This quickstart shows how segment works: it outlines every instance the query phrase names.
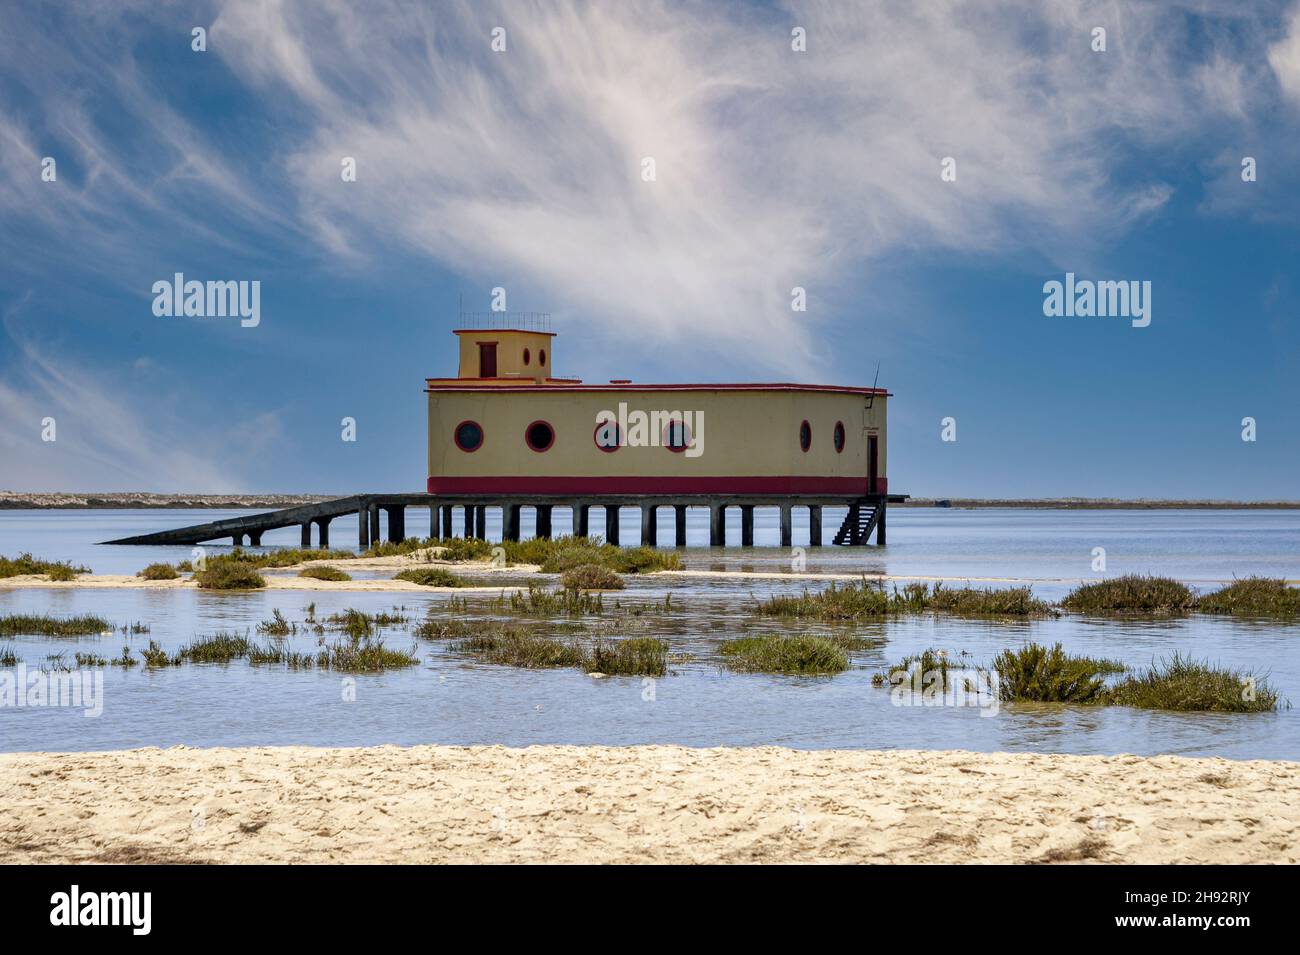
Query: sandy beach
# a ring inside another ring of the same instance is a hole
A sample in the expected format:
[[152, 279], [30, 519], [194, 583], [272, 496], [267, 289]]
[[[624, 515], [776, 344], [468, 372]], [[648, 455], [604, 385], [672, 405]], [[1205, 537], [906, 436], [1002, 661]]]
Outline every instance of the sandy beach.
[[915, 862], [1294, 863], [1300, 860], [1300, 763], [1156, 757], [905, 751], [798, 751], [775, 748], [692, 749], [680, 747], [381, 747], [360, 749], [286, 748], [136, 750], [81, 754], [0, 754], [0, 863], [102, 862], [367, 863], [485, 862]]

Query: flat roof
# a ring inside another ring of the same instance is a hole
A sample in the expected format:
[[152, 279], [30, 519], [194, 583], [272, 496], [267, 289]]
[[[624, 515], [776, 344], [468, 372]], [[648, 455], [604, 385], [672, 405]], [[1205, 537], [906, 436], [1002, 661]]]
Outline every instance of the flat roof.
[[452, 334], [493, 334], [516, 333], [543, 336], [554, 337], [557, 333], [546, 331], [540, 331], [529, 329], [503, 328], [490, 328], [486, 329], [474, 328], [468, 328], [466, 329], [454, 329]]
[[[788, 383], [703, 383], [681, 384], [643, 384], [631, 382], [623, 384], [556, 384], [552, 389], [559, 392], [697, 391], [774, 391], [829, 392], [866, 395], [891, 396], [887, 389], [878, 388]], [[516, 385], [478, 385], [470, 383], [476, 379], [431, 379], [426, 379], [426, 391], [534, 392], [549, 387], [545, 384], [523, 383]], [[502, 379], [484, 379], [498, 381]]]

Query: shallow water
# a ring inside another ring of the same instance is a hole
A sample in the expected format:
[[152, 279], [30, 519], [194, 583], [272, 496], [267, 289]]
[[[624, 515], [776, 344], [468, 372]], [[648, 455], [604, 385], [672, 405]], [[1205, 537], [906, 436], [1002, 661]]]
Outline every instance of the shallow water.
[[[983, 664], [1001, 650], [1032, 640], [1140, 666], [1177, 651], [1262, 674], [1287, 698], [1300, 703], [1300, 625], [1201, 617], [1156, 620], [1092, 620], [1072, 615], [1020, 624], [926, 616], [868, 624], [856, 632], [879, 638], [880, 646], [853, 654], [854, 668], [829, 679], [737, 674], [716, 667], [716, 644], [731, 635], [784, 626], [747, 613], [755, 598], [813, 585], [797, 580], [632, 577], [627, 591], [606, 601], [659, 603], [670, 590], [679, 612], [630, 619], [618, 632], [660, 635], [692, 659], [650, 684], [639, 678], [593, 679], [573, 670], [526, 671], [468, 662], [444, 645], [419, 642], [420, 666], [355, 679], [355, 702], [345, 702], [342, 674], [246, 665], [193, 665], [159, 670], [104, 668], [104, 713], [88, 719], [76, 708], [0, 708], [0, 750], [88, 750], [154, 745], [501, 743], [679, 743], [698, 746], [775, 744], [804, 748], [940, 748], [1087, 753], [1125, 752], [1300, 759], [1300, 714], [1182, 714], [1118, 708], [1006, 707], [991, 717], [972, 707], [895, 707], [888, 690], [871, 686], [871, 675], [901, 657], [931, 646], [967, 652]], [[692, 511], [685, 558], [688, 568], [788, 572], [801, 557], [808, 571], [1030, 580], [1039, 596], [1057, 600], [1078, 580], [1092, 578], [1093, 547], [1105, 547], [1108, 575], [1132, 571], [1168, 574], [1207, 590], [1216, 581], [1254, 574], [1300, 578], [1300, 511], [1072, 511], [908, 509], [891, 509], [889, 548], [825, 548], [794, 552], [776, 546], [776, 512], [756, 514], [756, 548], [707, 549], [707, 513]], [[447, 599], [433, 594], [159, 591], [33, 588], [0, 592], [0, 612], [97, 613], [121, 624], [141, 620], [152, 627], [148, 636], [5, 639], [30, 668], [51, 653], [85, 651], [109, 657], [154, 639], [170, 651], [217, 629], [251, 630], [277, 607], [294, 621], [313, 600], [320, 615], [353, 607], [373, 612], [403, 605], [415, 620]], [[188, 558], [191, 548], [104, 547], [94, 541], [230, 516], [232, 511], [0, 511], [0, 554], [28, 550], [46, 559], [69, 559], [103, 573], [132, 573], [151, 561]], [[330, 531], [335, 548], [355, 545], [356, 523], [338, 519]], [[624, 542], [639, 536], [639, 517], [629, 510], [621, 528]], [[296, 529], [266, 535], [266, 544], [297, 545]], [[387, 643], [404, 646], [416, 642], [399, 627], [386, 633]], [[843, 515], [828, 512], [824, 539], [829, 540]], [[301, 635], [289, 641], [297, 649], [313, 649], [316, 637]], [[665, 510], [659, 539], [671, 540], [671, 510]], [[807, 530], [796, 513], [795, 541], [806, 541]], [[425, 532], [412, 508], [407, 532]], [[556, 509], [555, 528], [568, 527], [568, 515]], [[591, 528], [604, 527], [599, 509], [592, 509]]]

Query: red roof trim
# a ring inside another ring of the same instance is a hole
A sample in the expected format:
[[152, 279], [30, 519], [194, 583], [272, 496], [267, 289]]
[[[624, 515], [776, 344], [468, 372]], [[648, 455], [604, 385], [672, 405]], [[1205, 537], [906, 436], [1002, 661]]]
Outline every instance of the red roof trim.
[[[557, 392], [569, 393], [578, 392], [680, 391], [772, 391], [829, 392], [866, 395], [893, 396], [887, 389], [786, 383], [722, 384], [644, 384], [632, 383], [624, 385], [571, 385], [555, 388]], [[471, 381], [476, 379], [426, 379], [427, 391], [478, 391], [491, 392], [536, 391], [541, 386], [534, 384], [488, 387], [469, 385], [434, 385], [437, 381]]]

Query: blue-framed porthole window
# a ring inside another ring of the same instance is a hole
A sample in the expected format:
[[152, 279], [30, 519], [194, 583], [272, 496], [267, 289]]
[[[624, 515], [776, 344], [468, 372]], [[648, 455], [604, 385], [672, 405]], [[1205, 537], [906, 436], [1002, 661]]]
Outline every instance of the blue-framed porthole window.
[[473, 452], [479, 449], [484, 441], [484, 432], [481, 426], [476, 421], [466, 420], [457, 425], [453, 433], [455, 443], [460, 450], [467, 452]]

